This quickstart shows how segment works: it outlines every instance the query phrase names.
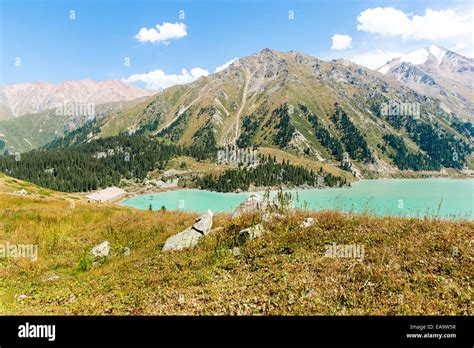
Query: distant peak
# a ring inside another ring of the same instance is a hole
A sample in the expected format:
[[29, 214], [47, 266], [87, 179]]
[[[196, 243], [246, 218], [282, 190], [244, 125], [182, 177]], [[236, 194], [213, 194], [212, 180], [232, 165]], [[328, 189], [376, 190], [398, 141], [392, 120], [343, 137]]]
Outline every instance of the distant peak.
[[436, 62], [439, 66], [447, 53], [452, 52], [447, 49], [438, 45], [434, 44], [433, 45], [426, 47], [421, 48], [410, 52], [399, 57], [394, 58], [376, 70], [384, 74], [389, 71], [391, 67], [397, 64], [404, 64], [421, 65], [425, 64], [428, 60]]
[[269, 48], [265, 48], [261, 50], [261, 53], [274, 53], [273, 50], [272, 50]]
[[447, 51], [446, 49], [441, 47], [437, 45], [433, 45], [428, 48], [428, 49], [431, 54], [436, 58], [438, 66], [439, 65], [440, 65]]

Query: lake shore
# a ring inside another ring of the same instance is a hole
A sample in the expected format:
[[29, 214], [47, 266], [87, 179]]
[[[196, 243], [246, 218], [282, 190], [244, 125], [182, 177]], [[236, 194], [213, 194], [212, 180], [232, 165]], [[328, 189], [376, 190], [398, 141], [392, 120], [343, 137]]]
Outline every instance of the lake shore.
[[[340, 188], [308, 189], [289, 189], [284, 191], [294, 194], [295, 207], [317, 211], [327, 210], [360, 213], [383, 216], [437, 217], [460, 219], [473, 219], [473, 204], [474, 180], [437, 178], [435, 179], [391, 179], [361, 180], [350, 187]], [[151, 204], [153, 210], [161, 209], [200, 212], [210, 209], [216, 212], [231, 212], [252, 193], [256, 192], [262, 195], [266, 191], [257, 191], [234, 193], [224, 193], [193, 189], [177, 189], [169, 191], [153, 192], [135, 196], [122, 201], [118, 204], [141, 209], [149, 209]]]
[[[247, 190], [238, 190], [231, 192], [222, 192], [190, 187], [181, 187], [181, 186], [169, 188], [158, 188], [146, 187], [140, 190], [127, 191], [126, 194], [109, 202], [119, 204], [131, 198], [143, 195], [150, 195], [162, 193], [179, 190], [188, 190], [190, 189], [208, 192], [233, 193], [255, 193], [268, 191], [278, 191], [281, 187], [284, 191], [301, 190], [329, 189], [346, 188], [350, 188], [364, 181], [382, 181], [387, 180], [391, 181], [398, 180], [442, 180], [446, 179], [457, 180], [474, 180], [474, 174], [472, 175], [448, 176], [437, 175], [431, 176], [423, 176], [417, 177], [405, 176], [386, 178], [375, 178], [359, 179], [352, 182], [347, 185], [340, 187], [325, 187], [327, 186], [319, 187], [306, 186], [294, 187], [289, 187], [285, 185], [268, 187], [263, 186], [259, 187], [252, 186]], [[125, 187], [123, 188], [126, 190], [129, 188]]]

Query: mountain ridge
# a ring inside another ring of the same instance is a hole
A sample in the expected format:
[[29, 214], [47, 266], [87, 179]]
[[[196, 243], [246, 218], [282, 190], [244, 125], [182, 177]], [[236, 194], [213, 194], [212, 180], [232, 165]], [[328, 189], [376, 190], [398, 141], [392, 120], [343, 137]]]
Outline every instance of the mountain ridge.
[[[85, 79], [83, 80], [66, 80], [59, 83], [52, 83], [44, 81], [38, 81], [8, 85], [0, 85], [0, 100], [2, 104], [3, 113], [0, 115], [0, 119], [4, 119], [21, 116], [28, 114], [37, 113], [52, 109], [62, 104], [70, 102], [76, 102], [102, 104], [109, 102], [130, 100], [145, 96], [150, 96], [156, 92], [143, 89], [122, 81], [116, 80], [99, 80]], [[5, 113], [9, 111], [9, 115]]]
[[474, 120], [474, 96], [472, 87], [474, 84], [474, 59], [460, 55], [450, 50], [437, 45], [432, 45], [409, 53], [401, 57], [395, 58], [378, 68], [377, 70], [387, 76], [392, 77], [411, 88], [423, 94], [440, 99], [442, 101], [441, 106], [446, 112], [454, 112], [466, 119]]
[[[338, 166], [346, 151], [354, 164], [353, 169], [387, 173], [397, 169], [419, 169], [438, 170], [443, 166], [462, 168], [470, 163], [469, 137], [462, 119], [440, 107], [440, 101], [417, 92], [392, 78], [343, 59], [324, 61], [303, 53], [292, 51], [285, 53], [263, 48], [260, 52], [239, 59], [220, 72], [199, 79], [189, 84], [171, 87], [148, 99], [132, 110], [125, 110], [116, 115], [106, 116], [87, 129], [87, 137], [83, 134], [76, 139], [93, 139], [127, 133], [136, 133], [184, 145], [209, 146], [272, 147]], [[383, 115], [383, 106], [391, 103], [421, 105], [421, 115]], [[430, 139], [440, 142], [443, 153], [430, 144]], [[74, 143], [76, 134], [72, 134], [61, 144]], [[448, 158], [456, 151], [458, 163]]]

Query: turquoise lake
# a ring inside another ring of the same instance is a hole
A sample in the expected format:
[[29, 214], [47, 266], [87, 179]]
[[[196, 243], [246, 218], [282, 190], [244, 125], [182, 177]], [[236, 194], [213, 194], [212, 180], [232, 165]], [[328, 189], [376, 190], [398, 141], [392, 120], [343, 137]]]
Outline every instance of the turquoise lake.
[[[293, 194], [294, 206], [311, 210], [334, 210], [358, 213], [367, 213], [375, 215], [410, 216], [420, 217], [429, 216], [435, 216], [450, 219], [474, 219], [474, 180], [454, 179], [383, 179], [379, 180], [366, 180], [355, 183], [349, 188], [337, 188], [302, 190], [287, 190]], [[202, 212], [210, 209], [214, 212], [231, 212], [252, 193], [222, 193], [191, 189], [184, 189], [154, 194], [147, 194], [133, 197], [122, 202], [122, 205], [143, 209], [149, 209], [150, 203], [153, 210], [157, 210], [164, 206], [169, 210], [180, 210], [198, 212]], [[264, 192], [258, 192], [262, 197]]]

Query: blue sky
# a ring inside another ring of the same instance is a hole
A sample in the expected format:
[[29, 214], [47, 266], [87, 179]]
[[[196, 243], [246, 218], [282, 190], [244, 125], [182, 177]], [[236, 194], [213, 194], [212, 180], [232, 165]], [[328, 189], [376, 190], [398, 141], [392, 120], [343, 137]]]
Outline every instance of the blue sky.
[[[136, 74], [131, 80], [156, 88], [165, 87], [179, 81], [186, 82], [198, 75], [214, 72], [216, 68], [233, 59], [254, 53], [266, 47], [282, 51], [302, 51], [324, 59], [343, 57], [371, 67], [377, 65], [381, 58], [406, 53], [424, 46], [438, 44], [472, 57], [472, 29], [466, 29], [467, 24], [472, 25], [472, 3], [468, 1], [317, 1], [216, 0], [212, 1], [118, 1], [0, 0], [0, 32], [1, 44], [0, 84], [11, 84], [41, 80], [55, 83], [73, 79], [125, 79]], [[163, 41], [141, 41], [136, 37], [141, 28], [152, 29], [165, 23], [172, 24], [170, 38]], [[335, 45], [332, 37], [341, 34]], [[175, 29], [181, 32], [172, 37]], [[126, 67], [127, 57], [130, 64]]]

